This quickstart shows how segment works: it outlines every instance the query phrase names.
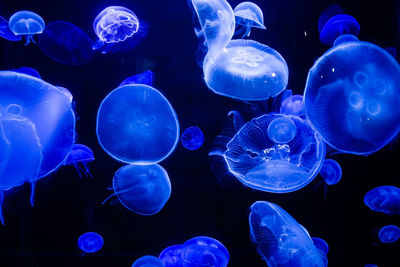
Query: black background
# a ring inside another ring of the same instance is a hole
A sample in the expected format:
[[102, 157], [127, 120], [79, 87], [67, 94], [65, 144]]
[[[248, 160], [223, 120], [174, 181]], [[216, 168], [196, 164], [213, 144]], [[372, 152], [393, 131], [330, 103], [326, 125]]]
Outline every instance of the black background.
[[[46, 81], [69, 88], [76, 102], [78, 142], [93, 148], [96, 160], [89, 165], [93, 178], [80, 178], [73, 167], [63, 167], [53, 174], [38, 181], [34, 208], [29, 205], [30, 185], [26, 185], [7, 191], [4, 206], [5, 226], [0, 226], [0, 266], [130, 266], [136, 258], [148, 254], [157, 256], [168, 245], [179, 243], [198, 235], [207, 235], [220, 240], [229, 250], [231, 257], [229, 266], [266, 266], [249, 239], [248, 213], [250, 204], [258, 200], [266, 200], [276, 203], [286, 210], [314, 236], [323, 237], [330, 244], [329, 266], [362, 266], [367, 263], [374, 263], [380, 266], [400, 266], [400, 245], [380, 245], [377, 234], [380, 227], [387, 224], [400, 224], [399, 218], [371, 212], [363, 203], [363, 195], [372, 188], [382, 185], [400, 185], [399, 141], [395, 141], [371, 156], [336, 155], [332, 157], [342, 165], [343, 177], [339, 184], [328, 188], [326, 199], [319, 175], [310, 185], [296, 192], [281, 195], [259, 192], [240, 186], [230, 188], [220, 185], [210, 168], [208, 155], [214, 138], [222, 129], [228, 112], [233, 109], [247, 110], [249, 105], [216, 95], [208, 90], [202, 79], [202, 69], [196, 64], [196, 53], [198, 42], [193, 29], [198, 22], [186, 0], [124, 0], [116, 1], [94, 0], [59, 0], [55, 1], [25, 0], [0, 0], [0, 15], [7, 19], [18, 10], [32, 10], [41, 15], [47, 23], [56, 20], [66, 20], [79, 26], [94, 39], [92, 23], [97, 14], [109, 5], [121, 5], [133, 10], [148, 26], [148, 36], [129, 54], [96, 54], [90, 64], [77, 67], [62, 65], [45, 56], [36, 44], [25, 46], [23, 41], [16, 43], [0, 39], [0, 69], [9, 69], [27, 66], [37, 69]], [[193, 125], [199, 126], [205, 134], [205, 144], [197, 151], [186, 150], [179, 144], [173, 154], [160, 164], [168, 171], [172, 185], [172, 196], [162, 211], [152, 216], [141, 216], [129, 211], [116, 201], [104, 205], [100, 204], [112, 191], [106, 189], [111, 186], [114, 172], [122, 165], [107, 155], [98, 144], [95, 131], [97, 109], [102, 99], [124, 79], [149, 68], [154, 72], [156, 77], [154, 85], [167, 97], [177, 112], [182, 130]], [[263, 10], [267, 31], [254, 29], [250, 38], [268, 45], [279, 51], [286, 60], [290, 71], [288, 87], [296, 93], [302, 93], [309, 68], [328, 48], [319, 42], [317, 27], [319, 14], [331, 1], [312, 0], [304, 1], [287, 0], [271, 1], [255, 0]], [[361, 26], [360, 39], [372, 42], [384, 47], [392, 46], [399, 49], [399, 16], [400, 4], [396, 1], [347, 0], [337, 2], [350, 14], [357, 18]], [[94, 255], [82, 255], [77, 246], [77, 238], [86, 231], [96, 231], [104, 237], [104, 248]], [[231, 0], [230, 4], [234, 7], [240, 2]]]

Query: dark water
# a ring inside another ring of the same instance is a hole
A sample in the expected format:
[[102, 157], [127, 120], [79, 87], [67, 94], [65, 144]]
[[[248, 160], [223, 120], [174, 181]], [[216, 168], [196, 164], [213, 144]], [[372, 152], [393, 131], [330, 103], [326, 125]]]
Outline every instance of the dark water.
[[[120, 5], [131, 9], [148, 24], [149, 34], [132, 52], [123, 55], [97, 54], [89, 65], [78, 67], [61, 65], [45, 56], [36, 45], [25, 45], [0, 40], [0, 70], [28, 66], [37, 69], [46, 81], [68, 88], [76, 100], [78, 142], [90, 146], [94, 151], [96, 159], [90, 166], [94, 179], [80, 179], [73, 167], [64, 167], [37, 183], [35, 207], [29, 205], [29, 185], [19, 187], [8, 193], [4, 208], [6, 225], [0, 228], [0, 266], [130, 266], [135, 259], [146, 254], [157, 255], [168, 245], [180, 243], [196, 235], [208, 235], [221, 241], [229, 250], [231, 257], [229, 266], [266, 266], [250, 241], [248, 221], [249, 206], [256, 200], [266, 200], [276, 203], [286, 210], [314, 236], [323, 237], [330, 245], [329, 266], [362, 266], [367, 263], [374, 263], [380, 266], [400, 266], [400, 245], [378, 245], [378, 229], [385, 224], [400, 224], [400, 218], [371, 212], [363, 203], [364, 194], [377, 185], [400, 185], [399, 141], [395, 141], [380, 151], [368, 157], [340, 155], [334, 157], [343, 167], [343, 177], [339, 185], [329, 187], [325, 200], [322, 186], [316, 187], [320, 180], [319, 176], [305, 188], [293, 193], [279, 195], [259, 192], [240, 186], [229, 189], [220, 185], [209, 167], [208, 153], [214, 138], [223, 127], [226, 115], [231, 109], [248, 110], [247, 105], [214, 94], [208, 90], [202, 79], [202, 69], [195, 63], [198, 44], [193, 28], [198, 22], [186, 0], [77, 1], [73, 0], [0, 0], [0, 15], [7, 18], [19, 10], [31, 10], [40, 14], [47, 23], [56, 20], [66, 20], [79, 26], [94, 38], [92, 23], [96, 15], [108, 5]], [[117, 202], [101, 206], [101, 202], [111, 193], [107, 188], [111, 186], [113, 174], [121, 165], [106, 154], [99, 146], [95, 133], [96, 113], [101, 100], [127, 77], [150, 68], [155, 74], [155, 87], [165, 94], [177, 112], [182, 129], [197, 124], [205, 133], [205, 145], [197, 151], [189, 151], [179, 145], [173, 154], [160, 164], [168, 171], [172, 184], [172, 195], [163, 210], [154, 216], [140, 216], [129, 211]], [[308, 70], [314, 62], [327, 48], [319, 42], [317, 27], [319, 14], [331, 1], [312, 0], [304, 1], [296, 0], [265, 1], [254, 1], [263, 9], [267, 31], [253, 30], [251, 38], [277, 49], [288, 62], [290, 74], [288, 87], [299, 93], [303, 91]], [[360, 39], [378, 44], [383, 47], [393, 46], [400, 50], [399, 7], [399, 1], [348, 1], [335, 1], [342, 6], [346, 12], [356, 17], [361, 25]], [[83, 256], [77, 248], [77, 237], [87, 231], [94, 231], [102, 234], [105, 242], [102, 250], [94, 255]], [[235, 6], [240, 2], [231, 0], [230, 5]]]

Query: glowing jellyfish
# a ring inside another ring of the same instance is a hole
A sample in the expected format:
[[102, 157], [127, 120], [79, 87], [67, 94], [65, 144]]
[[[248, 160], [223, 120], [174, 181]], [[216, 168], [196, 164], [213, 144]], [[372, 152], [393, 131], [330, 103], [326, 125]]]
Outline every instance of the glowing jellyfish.
[[318, 32], [322, 32], [321, 31], [327, 22], [330, 18], [336, 15], [343, 14], [343, 10], [339, 5], [335, 4], [331, 4], [326, 8], [324, 9], [319, 18], [318, 23]]
[[11, 16], [9, 20], [9, 28], [15, 35], [19, 35], [26, 36], [26, 40], [27, 40], [25, 45], [28, 45], [31, 41], [36, 43], [33, 38], [33, 35], [40, 34], [42, 33], [45, 27], [45, 23], [43, 19], [37, 14], [33, 12], [29, 11], [18, 11]]
[[[247, 186], [262, 191], [279, 193], [290, 192], [300, 189], [310, 183], [317, 174], [321, 166], [325, 156], [325, 148], [324, 144], [317, 133], [313, 131], [306, 121], [298, 117], [279, 114], [267, 114], [254, 119], [243, 126], [226, 146], [226, 150], [224, 156], [230, 171], [237, 179]], [[280, 141], [289, 136], [287, 143], [275, 143], [268, 135], [268, 128], [275, 119], [280, 119], [282, 118], [287, 119], [296, 126], [296, 134], [292, 140], [290, 140], [294, 130], [292, 127], [283, 127], [289, 131]]]
[[183, 267], [184, 265], [182, 257], [182, 253], [184, 246], [185, 245], [173, 245], [166, 248], [160, 253], [159, 258], [164, 263], [165, 267]]
[[264, 20], [262, 10], [255, 4], [251, 2], [243, 2], [239, 4], [238, 4], [234, 10], [235, 20], [236, 24], [238, 24], [244, 26], [245, 30], [243, 37], [248, 36], [250, 35], [251, 29], [251, 28], [255, 28], [266, 29], [264, 25]]
[[400, 228], [394, 225], [387, 225], [383, 227], [382, 227], [379, 232], [379, 238], [381, 242], [386, 243], [393, 243], [397, 241], [400, 237]]
[[23, 38], [19, 35], [16, 35], [10, 30], [9, 25], [7, 20], [0, 16], [0, 37], [10, 41], [19, 41]]
[[297, 116], [299, 117], [304, 115], [304, 109], [303, 96], [301, 95], [293, 95], [293, 96], [286, 98], [282, 103], [280, 109], [280, 113], [287, 115], [292, 115]]
[[78, 247], [83, 251], [87, 253], [94, 253], [100, 250], [103, 246], [104, 242], [102, 237], [98, 233], [92, 232], [87, 232], [83, 234], [78, 238]]
[[364, 265], [364, 267], [378, 267], [378, 265], [372, 264], [368, 264]]
[[73, 97], [70, 91], [64, 87], [58, 86], [55, 87], [64, 95], [64, 96], [68, 101], [68, 102], [72, 104], [73, 98]]
[[132, 265], [132, 267], [165, 267], [164, 263], [158, 258], [154, 256], [148, 255], [146, 255], [136, 260]]
[[367, 193], [364, 197], [364, 202], [371, 210], [384, 213], [390, 215], [396, 214], [400, 214], [400, 188], [393, 186], [381, 186], [373, 189]]
[[350, 42], [334, 47], [324, 54], [314, 65], [309, 72], [304, 95], [306, 115], [314, 127], [320, 134], [326, 143], [342, 152], [363, 155], [375, 152], [392, 140], [400, 130], [400, 113], [394, 112], [400, 104], [400, 67], [393, 57], [384, 50], [377, 46], [366, 42]]
[[338, 183], [340, 180], [342, 176], [342, 171], [341, 167], [338, 162], [332, 159], [326, 159], [323, 164], [320, 171], [320, 175], [322, 176], [326, 184], [330, 185], [334, 185]]
[[336, 46], [344, 43], [351, 42], [357, 42], [360, 40], [357, 37], [351, 34], [343, 34], [336, 38], [336, 40], [334, 42], [333, 46]]
[[208, 53], [205, 59], [203, 69], [207, 86], [214, 92], [221, 95], [241, 100], [264, 100], [277, 95], [285, 89], [288, 81], [288, 67], [283, 57], [275, 50], [267, 46], [252, 40], [232, 40], [223, 52], [218, 55], [215, 59]]
[[125, 163], [144, 164], [153, 164], [161, 161], [170, 155], [175, 148], [179, 139], [179, 124], [174, 109], [165, 97], [158, 90], [146, 85], [126, 85], [113, 90], [102, 102], [99, 108], [97, 118], [97, 134], [100, 144], [106, 152], [114, 158]]
[[[84, 145], [80, 144], [74, 144], [64, 163], [64, 165], [74, 165], [80, 177], [82, 172], [91, 176], [88, 166], [88, 162], [94, 161], [95, 160], [94, 155], [91, 149], [88, 147]], [[83, 171], [80, 166], [81, 164], [83, 167]]]
[[142, 84], [150, 86], [154, 85], [153, 84], [154, 74], [152, 71], [148, 70], [144, 72], [133, 76], [129, 77], [122, 82], [119, 86], [120, 87], [125, 86], [123, 85], [138, 84]]
[[195, 150], [201, 147], [204, 141], [204, 137], [203, 133], [200, 128], [196, 126], [186, 128], [182, 134], [181, 139], [182, 145], [186, 148], [190, 150]]
[[356, 19], [349, 15], [343, 14], [339, 14], [330, 18], [326, 23], [320, 32], [320, 39], [323, 44], [329, 45], [333, 45], [338, 36], [345, 34], [351, 34], [355, 36], [359, 34], [360, 30], [360, 26]]
[[93, 44], [88, 35], [83, 30], [71, 23], [64, 21], [55, 21], [47, 25], [43, 33], [39, 39], [39, 47], [43, 53], [52, 59], [60, 63], [68, 65], [82, 65], [90, 62], [94, 53], [92, 48]]
[[326, 254], [316, 247], [305, 229], [292, 217], [284, 210], [275, 204], [265, 201], [257, 201], [251, 207], [251, 211], [249, 216], [250, 232], [251, 239], [257, 246], [258, 253], [260, 254], [270, 267], [283, 267], [287, 266], [294, 267], [324, 267], [328, 265]]
[[14, 69], [10, 70], [12, 71], [25, 74], [32, 76], [36, 78], [41, 79], [41, 77], [38, 71], [32, 68], [28, 67], [21, 67], [17, 69]]
[[292, 141], [296, 134], [297, 129], [295, 124], [290, 118], [282, 116], [283, 117], [278, 117], [273, 119], [269, 124], [267, 129], [267, 133], [270, 140], [275, 143], [278, 144], [284, 144], [289, 142]]
[[326, 254], [328, 254], [329, 250], [329, 246], [325, 240], [321, 238], [316, 237], [312, 237], [312, 240], [315, 246]]

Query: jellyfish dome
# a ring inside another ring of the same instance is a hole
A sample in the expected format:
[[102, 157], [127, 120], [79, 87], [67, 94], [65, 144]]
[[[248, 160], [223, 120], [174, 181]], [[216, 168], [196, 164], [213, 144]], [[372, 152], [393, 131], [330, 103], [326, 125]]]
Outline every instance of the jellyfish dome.
[[320, 39], [323, 44], [330, 45], [334, 44], [334, 42], [338, 37], [343, 34], [351, 34], [357, 37], [360, 31], [360, 26], [356, 19], [349, 15], [343, 14], [339, 14], [330, 18], [326, 23], [320, 32]]
[[318, 32], [322, 32], [321, 31], [326, 24], [328, 20], [332, 17], [336, 15], [342, 14], [344, 13], [342, 7], [336, 4], [332, 4], [330, 5], [324, 9], [319, 18], [318, 23]]
[[78, 239], [78, 247], [83, 251], [87, 253], [94, 253], [100, 250], [103, 246], [104, 242], [102, 237], [98, 233], [92, 232], [88, 232], [81, 235]]
[[343, 34], [336, 38], [336, 40], [334, 42], [333, 46], [336, 46], [344, 43], [351, 42], [357, 42], [360, 40], [357, 37], [351, 34]]
[[326, 143], [342, 152], [363, 155], [370, 154], [380, 149], [393, 139], [398, 133], [400, 129], [400, 113], [394, 112], [400, 105], [400, 67], [393, 57], [383, 49], [373, 44], [365, 42], [349, 42], [332, 48], [319, 59], [309, 71], [304, 96], [306, 115], [313, 126], [320, 134]]
[[251, 101], [264, 100], [277, 95], [285, 89], [288, 82], [288, 67], [283, 57], [275, 50], [267, 46], [252, 40], [241, 40], [232, 40], [226, 48], [215, 58], [207, 54], [204, 63], [203, 68], [206, 84], [214, 93], [243, 101]]
[[312, 237], [312, 240], [313, 242], [316, 247], [317, 248], [321, 250], [326, 254], [328, 254], [329, 250], [329, 246], [327, 242], [324, 239], [316, 237]]
[[10, 30], [8, 21], [2, 17], [0, 15], [0, 37], [10, 41], [19, 41], [23, 38], [19, 35], [16, 35]]
[[136, 260], [132, 265], [132, 267], [165, 267], [164, 263], [158, 258], [154, 256], [148, 255], [146, 255]]
[[378, 212], [382, 212], [389, 215], [400, 214], [400, 188], [393, 186], [381, 186], [373, 189], [367, 193], [364, 197], [364, 203], [372, 210]]
[[74, 165], [78, 172], [79, 176], [81, 176], [81, 170], [78, 164], [82, 164], [84, 173], [90, 174], [87, 163], [95, 160], [93, 152], [90, 148], [84, 145], [80, 144], [74, 144], [64, 163], [64, 165]]
[[294, 95], [285, 99], [282, 103], [280, 109], [280, 113], [288, 115], [292, 115], [297, 116], [299, 117], [304, 115], [304, 109], [303, 96], [301, 95]]
[[264, 25], [264, 20], [262, 10], [255, 4], [251, 2], [243, 2], [239, 4], [238, 4], [234, 10], [235, 19], [235, 23], [246, 27], [246, 31], [243, 36], [249, 36], [250, 34], [251, 28], [256, 27], [254, 28], [267, 29]]
[[397, 241], [400, 237], [400, 228], [394, 225], [387, 225], [383, 227], [382, 227], [379, 232], [379, 238], [381, 242], [386, 243], [393, 243]]
[[320, 174], [323, 178], [326, 184], [331, 185], [337, 184], [340, 180], [342, 176], [342, 172], [341, 167], [338, 162], [332, 159], [326, 159], [323, 164], [320, 171]]
[[138, 164], [153, 164], [161, 161], [170, 155], [175, 148], [179, 139], [179, 123], [175, 112], [173, 108], [166, 98], [157, 90], [147, 85], [132, 84], [117, 88], [110, 93], [102, 102], [99, 108], [97, 116], [97, 135], [100, 144], [106, 152], [114, 158], [125, 163]]
[[[270, 113], [254, 119], [243, 126], [230, 141], [226, 146], [224, 157], [230, 171], [237, 179], [247, 186], [259, 190], [269, 192], [280, 193], [291, 192], [302, 188], [312, 181], [317, 174], [325, 157], [325, 146], [318, 134], [313, 130], [306, 121], [298, 117]], [[275, 119], [284, 120], [283, 127], [279, 129], [279, 134], [270, 134], [268, 130], [270, 125], [276, 123]], [[287, 143], [278, 143], [274, 141], [283, 141], [287, 139]]]
[[31, 11], [18, 11], [11, 16], [9, 20], [9, 28], [15, 35], [19, 35], [26, 36], [27, 40], [26, 45], [30, 43], [31, 41], [35, 43], [33, 39], [33, 35], [42, 33], [45, 27], [45, 23], [43, 19], [37, 14]]
[[204, 139], [204, 135], [200, 128], [196, 126], [186, 128], [183, 133], [182, 132], [181, 141], [183, 146], [187, 149], [191, 150], [195, 150], [199, 148], [203, 145]]
[[159, 257], [162, 261], [164, 263], [165, 267], [183, 267], [182, 250], [183, 252], [184, 245], [173, 245], [166, 248], [160, 253]]
[[328, 264], [326, 254], [316, 247], [305, 229], [295, 219], [279, 206], [270, 202], [264, 201], [257, 201], [251, 207], [251, 211], [249, 216], [250, 232], [251, 239], [257, 246], [258, 253], [260, 254], [270, 267], [326, 267]]

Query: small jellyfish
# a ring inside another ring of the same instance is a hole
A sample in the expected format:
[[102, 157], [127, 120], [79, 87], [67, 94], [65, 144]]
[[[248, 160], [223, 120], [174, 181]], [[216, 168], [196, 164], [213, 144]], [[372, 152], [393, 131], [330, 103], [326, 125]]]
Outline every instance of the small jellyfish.
[[336, 40], [334, 42], [333, 46], [336, 46], [344, 43], [351, 42], [357, 42], [360, 40], [357, 37], [351, 34], [343, 34], [336, 38]]
[[179, 139], [179, 123], [175, 112], [173, 108], [166, 98], [157, 90], [147, 85], [131, 84], [117, 88], [105, 97], [99, 108], [97, 118], [97, 136], [100, 144], [105, 151], [111, 156], [117, 160], [127, 163], [136, 164], [152, 164], [160, 162], [171, 154], [175, 148]]
[[26, 36], [26, 46], [31, 42], [36, 43], [33, 38], [34, 35], [42, 33], [45, 27], [45, 23], [43, 19], [37, 14], [33, 12], [29, 11], [18, 11], [11, 16], [9, 20], [9, 27], [12, 32], [16, 35]]
[[338, 162], [332, 159], [326, 159], [323, 164], [320, 171], [320, 175], [322, 176], [326, 184], [330, 185], [334, 185], [338, 183], [340, 180], [342, 176], [342, 171], [341, 167]]
[[144, 72], [133, 76], [129, 77], [122, 82], [118, 87], [121, 87], [125, 85], [136, 84], [142, 84], [150, 86], [153, 86], [154, 74], [152, 71], [148, 70]]
[[339, 14], [335, 15], [328, 20], [320, 32], [320, 41], [324, 44], [329, 45], [333, 45], [335, 40], [341, 35], [346, 34], [351, 34], [357, 37], [360, 31], [360, 26], [356, 19], [349, 15], [343, 14]]
[[103, 246], [104, 242], [102, 236], [97, 233], [93, 232], [86, 232], [79, 237], [78, 242], [78, 247], [83, 251], [87, 253], [94, 253], [100, 250]]
[[[64, 165], [74, 165], [80, 177], [82, 172], [91, 176], [88, 166], [88, 162], [94, 161], [95, 160], [94, 155], [91, 149], [88, 147], [84, 145], [80, 144], [74, 144], [64, 163]], [[81, 169], [80, 164], [84, 165], [83, 166], [83, 170]]]
[[293, 95], [293, 96], [286, 98], [282, 103], [280, 109], [280, 113], [287, 115], [292, 115], [300, 117], [304, 115], [304, 109], [303, 96], [301, 95]]
[[284, 144], [289, 142], [293, 140], [293, 139], [296, 135], [296, 126], [295, 124], [290, 118], [281, 116], [283, 117], [278, 117], [273, 119], [269, 124], [267, 130], [267, 132], [269, 139], [275, 143], [280, 144]]
[[372, 210], [378, 212], [382, 212], [389, 215], [400, 214], [400, 188], [393, 186], [381, 186], [373, 189], [368, 192], [364, 197], [364, 203]]
[[324, 9], [319, 18], [318, 25], [318, 32], [322, 32], [321, 31], [327, 22], [330, 18], [336, 15], [342, 14], [344, 13], [342, 7], [336, 4], [331, 4], [326, 8]]
[[242, 38], [250, 36], [251, 29], [254, 28], [267, 29], [264, 25], [264, 20], [262, 10], [255, 4], [251, 2], [243, 2], [239, 4], [238, 4], [234, 10], [235, 20], [236, 24], [244, 26], [245, 31]]
[[11, 70], [19, 73], [21, 73], [26, 74], [36, 78], [41, 79], [41, 77], [38, 71], [32, 68], [28, 67], [21, 67], [17, 69], [13, 69]]
[[19, 41], [23, 38], [19, 35], [16, 35], [10, 30], [9, 25], [7, 20], [0, 16], [0, 37], [10, 41]]
[[400, 237], [400, 228], [394, 225], [386, 225], [381, 228], [379, 232], [379, 238], [381, 242], [386, 243], [393, 243], [397, 241]]
[[154, 256], [148, 255], [146, 255], [136, 260], [132, 265], [132, 267], [165, 267], [164, 263], [158, 258]]
[[173, 245], [166, 248], [160, 253], [159, 258], [164, 263], [165, 267], [183, 267], [182, 251], [183, 251], [184, 245], [183, 245], [177, 244], [179, 245]]
[[329, 250], [329, 246], [325, 240], [321, 238], [316, 237], [312, 237], [312, 240], [314, 244], [316, 247], [317, 248], [321, 250], [326, 254], [328, 254]]
[[182, 145], [186, 148], [190, 150], [195, 150], [201, 147], [204, 141], [204, 137], [203, 133], [200, 128], [196, 126], [186, 128], [182, 134], [181, 139]]

